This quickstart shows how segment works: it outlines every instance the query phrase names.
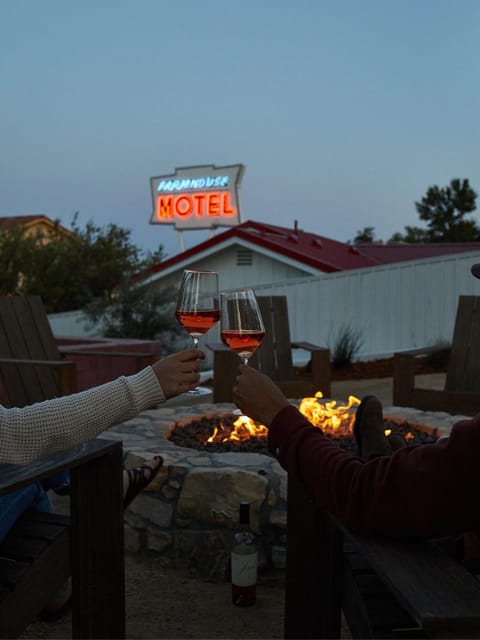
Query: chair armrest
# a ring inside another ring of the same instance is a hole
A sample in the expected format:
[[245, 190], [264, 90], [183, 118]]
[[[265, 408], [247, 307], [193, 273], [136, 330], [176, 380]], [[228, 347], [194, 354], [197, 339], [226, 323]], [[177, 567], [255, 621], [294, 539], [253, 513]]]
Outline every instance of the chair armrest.
[[293, 342], [291, 342], [291, 348], [300, 348], [311, 352], [316, 351], [329, 351], [328, 348], [319, 346], [309, 342], [297, 341]]
[[321, 390], [325, 397], [331, 397], [331, 373], [330, 352], [328, 348], [318, 346], [308, 342], [291, 342], [291, 348], [300, 348], [309, 351], [311, 355], [310, 362], [305, 369], [311, 375], [313, 387], [316, 391]]
[[41, 459], [28, 465], [6, 464], [0, 464], [0, 495], [19, 489], [33, 482], [40, 481], [55, 473], [69, 469], [73, 469], [109, 452], [118, 443], [97, 438], [50, 456]]
[[399, 406], [415, 406], [413, 398], [415, 390], [415, 385], [416, 363], [420, 358], [435, 354], [448, 354], [451, 350], [450, 346], [437, 345], [406, 351], [396, 352], [393, 357], [393, 404]]
[[39, 366], [59, 368], [67, 368], [72, 365], [75, 366], [75, 364], [73, 361], [63, 360], [45, 360], [27, 359], [5, 358], [0, 358], [0, 364], [9, 364], [17, 366]]
[[480, 581], [471, 574], [458, 562], [452, 558], [434, 542], [426, 540], [385, 541], [354, 536], [341, 525], [336, 523], [344, 532], [346, 539], [350, 539], [375, 572], [384, 582], [402, 605], [418, 623], [428, 637], [471, 637], [472, 630], [478, 633], [480, 627]]
[[75, 362], [68, 360], [40, 360], [24, 359], [0, 358], [0, 365], [12, 365], [16, 367], [40, 367], [53, 368], [58, 370], [58, 392], [60, 396], [73, 394], [77, 389], [77, 370]]

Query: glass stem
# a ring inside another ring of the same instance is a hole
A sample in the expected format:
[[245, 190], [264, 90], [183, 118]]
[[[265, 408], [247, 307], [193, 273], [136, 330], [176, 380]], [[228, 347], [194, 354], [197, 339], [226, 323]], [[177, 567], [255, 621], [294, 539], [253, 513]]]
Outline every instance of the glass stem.
[[199, 341], [198, 337], [193, 337], [193, 340], [194, 348], [198, 348], [197, 347]]

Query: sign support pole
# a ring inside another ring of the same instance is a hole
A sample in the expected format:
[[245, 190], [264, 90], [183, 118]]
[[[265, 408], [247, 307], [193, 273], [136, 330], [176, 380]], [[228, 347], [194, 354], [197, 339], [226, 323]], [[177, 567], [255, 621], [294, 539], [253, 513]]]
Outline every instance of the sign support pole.
[[184, 252], [185, 248], [184, 245], [183, 230], [179, 229], [177, 229], [177, 233], [179, 241], [180, 248], [180, 252]]

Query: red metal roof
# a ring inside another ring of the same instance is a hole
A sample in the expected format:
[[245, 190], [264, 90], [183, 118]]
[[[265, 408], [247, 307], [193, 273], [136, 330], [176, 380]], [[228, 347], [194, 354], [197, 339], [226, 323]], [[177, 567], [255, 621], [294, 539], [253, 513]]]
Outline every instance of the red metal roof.
[[374, 243], [368, 243], [356, 245], [359, 251], [364, 255], [376, 260], [381, 264], [387, 264], [411, 260], [436, 257], [442, 255], [455, 254], [467, 252], [480, 251], [480, 242], [471, 242], [467, 243], [418, 243], [413, 244], [401, 243], [386, 244]]
[[237, 238], [274, 252], [319, 270], [327, 273], [377, 265], [378, 261], [374, 258], [360, 252], [356, 246], [344, 243], [301, 230], [296, 227], [292, 229], [251, 221], [246, 221], [201, 243], [154, 266], [147, 271], [151, 274], [159, 272], [195, 255], [228, 241]]
[[480, 250], [480, 242], [464, 243], [446, 243], [414, 244], [398, 243], [392, 244], [370, 243], [354, 245], [341, 242], [299, 229], [296, 223], [293, 228], [288, 228], [251, 221], [246, 221], [158, 264], [147, 270], [150, 274], [162, 271], [180, 262], [193, 257], [199, 253], [213, 249], [222, 243], [241, 239], [285, 257], [292, 259], [326, 273], [405, 261]]

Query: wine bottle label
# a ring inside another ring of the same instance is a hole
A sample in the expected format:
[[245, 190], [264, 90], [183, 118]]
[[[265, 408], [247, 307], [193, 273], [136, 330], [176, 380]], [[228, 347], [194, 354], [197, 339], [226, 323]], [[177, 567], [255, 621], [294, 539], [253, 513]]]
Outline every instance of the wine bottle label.
[[257, 580], [257, 552], [245, 555], [232, 552], [231, 555], [231, 576], [232, 584], [242, 587], [247, 587], [256, 584]]

